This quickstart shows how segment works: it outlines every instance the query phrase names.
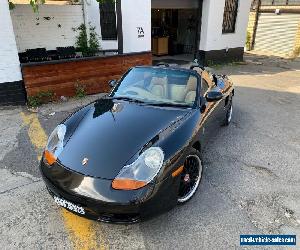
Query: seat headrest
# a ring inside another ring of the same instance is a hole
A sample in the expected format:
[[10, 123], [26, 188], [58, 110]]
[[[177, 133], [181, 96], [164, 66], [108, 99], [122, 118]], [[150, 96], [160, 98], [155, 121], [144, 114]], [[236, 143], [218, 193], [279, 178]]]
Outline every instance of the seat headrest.
[[197, 78], [194, 76], [190, 76], [190, 77], [187, 83], [187, 87], [186, 88], [187, 92], [192, 91], [196, 91], [197, 89]]
[[186, 96], [185, 98], [185, 102], [188, 103], [192, 104], [193, 103], [195, 102], [196, 96], [196, 94], [197, 96], [196, 91], [189, 91]]
[[166, 78], [164, 77], [165, 78], [157, 77], [153, 77], [151, 80], [151, 85], [165, 85], [166, 83]]

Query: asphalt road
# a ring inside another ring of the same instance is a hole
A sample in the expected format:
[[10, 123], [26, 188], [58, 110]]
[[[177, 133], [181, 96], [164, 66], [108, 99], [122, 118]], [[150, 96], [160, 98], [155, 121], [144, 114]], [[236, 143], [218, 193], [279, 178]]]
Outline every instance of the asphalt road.
[[[299, 247], [300, 233], [300, 62], [294, 62], [268, 58], [248, 57], [249, 62], [245, 65], [234, 65], [218, 68], [220, 72], [229, 73], [236, 84], [233, 123], [228, 127], [223, 127], [218, 130], [203, 153], [205, 170], [202, 183], [194, 198], [186, 205], [177, 207], [171, 211], [148, 221], [132, 225], [117, 225], [100, 223], [80, 218], [56, 206], [47, 192], [38, 172], [38, 161], [48, 135], [56, 125], [76, 108], [96, 98], [95, 96], [63, 103], [46, 105], [42, 106], [37, 113], [28, 111], [25, 107], [1, 108], [0, 113], [0, 236], [1, 249], [242, 249], [239, 245], [239, 234], [297, 234]], [[274, 247], [265, 249], [284, 249]]]

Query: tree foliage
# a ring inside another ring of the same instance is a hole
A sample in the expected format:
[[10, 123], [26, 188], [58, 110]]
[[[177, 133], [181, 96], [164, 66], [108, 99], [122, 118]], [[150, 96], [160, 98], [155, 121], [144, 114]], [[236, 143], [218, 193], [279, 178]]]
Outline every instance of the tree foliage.
[[[28, 2], [31, 6], [34, 12], [37, 12], [38, 10], [39, 5], [44, 4], [46, 0], [28, 0]], [[15, 5], [12, 1], [8, 0], [9, 6], [9, 8], [10, 10], [14, 8], [15, 6]]]
[[[39, 5], [43, 4], [47, 1], [45, 0], [28, 0], [28, 2], [32, 7], [33, 11], [36, 12], [38, 11]], [[95, 0], [100, 3], [109, 2], [115, 2], [115, 0]], [[14, 3], [9, 0], [8, 1], [10, 10], [14, 8], [15, 7]]]

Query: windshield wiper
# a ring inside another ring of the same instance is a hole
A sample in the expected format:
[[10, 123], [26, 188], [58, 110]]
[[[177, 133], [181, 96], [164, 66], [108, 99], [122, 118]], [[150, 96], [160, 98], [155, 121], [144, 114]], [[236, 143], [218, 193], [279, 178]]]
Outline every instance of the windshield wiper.
[[152, 106], [167, 107], [177, 107], [186, 108], [190, 108], [191, 106], [186, 104], [182, 104], [170, 103], [147, 103], [147, 104]]
[[136, 99], [135, 99], [128, 97], [122, 96], [118, 96], [120, 97], [113, 97], [111, 98], [117, 100], [121, 100], [137, 103], [145, 103], [143, 101]]
[[144, 101], [128, 97], [124, 96], [119, 96], [115, 97], [111, 97], [112, 99], [119, 100], [123, 100], [136, 103], [148, 105], [152, 106], [167, 107], [174, 107], [187, 108], [191, 108], [191, 106], [187, 104], [167, 103], [169, 102], [163, 103], [165, 102], [157, 102], [151, 103], [153, 102]]

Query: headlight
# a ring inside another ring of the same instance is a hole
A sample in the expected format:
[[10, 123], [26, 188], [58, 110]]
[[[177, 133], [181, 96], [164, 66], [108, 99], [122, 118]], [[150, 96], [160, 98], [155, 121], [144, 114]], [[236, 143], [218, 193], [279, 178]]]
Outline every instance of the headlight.
[[56, 161], [58, 156], [59, 156], [63, 149], [63, 143], [66, 132], [66, 126], [63, 124], [61, 124], [57, 126], [51, 134], [48, 140], [45, 150], [44, 154], [44, 158], [49, 165], [52, 165]]
[[157, 175], [161, 169], [164, 159], [164, 154], [161, 148], [157, 147], [150, 148], [140, 155], [136, 161], [130, 165], [124, 167], [117, 176], [112, 183], [112, 188], [119, 190], [135, 190], [141, 188], [145, 186], [153, 180]]

